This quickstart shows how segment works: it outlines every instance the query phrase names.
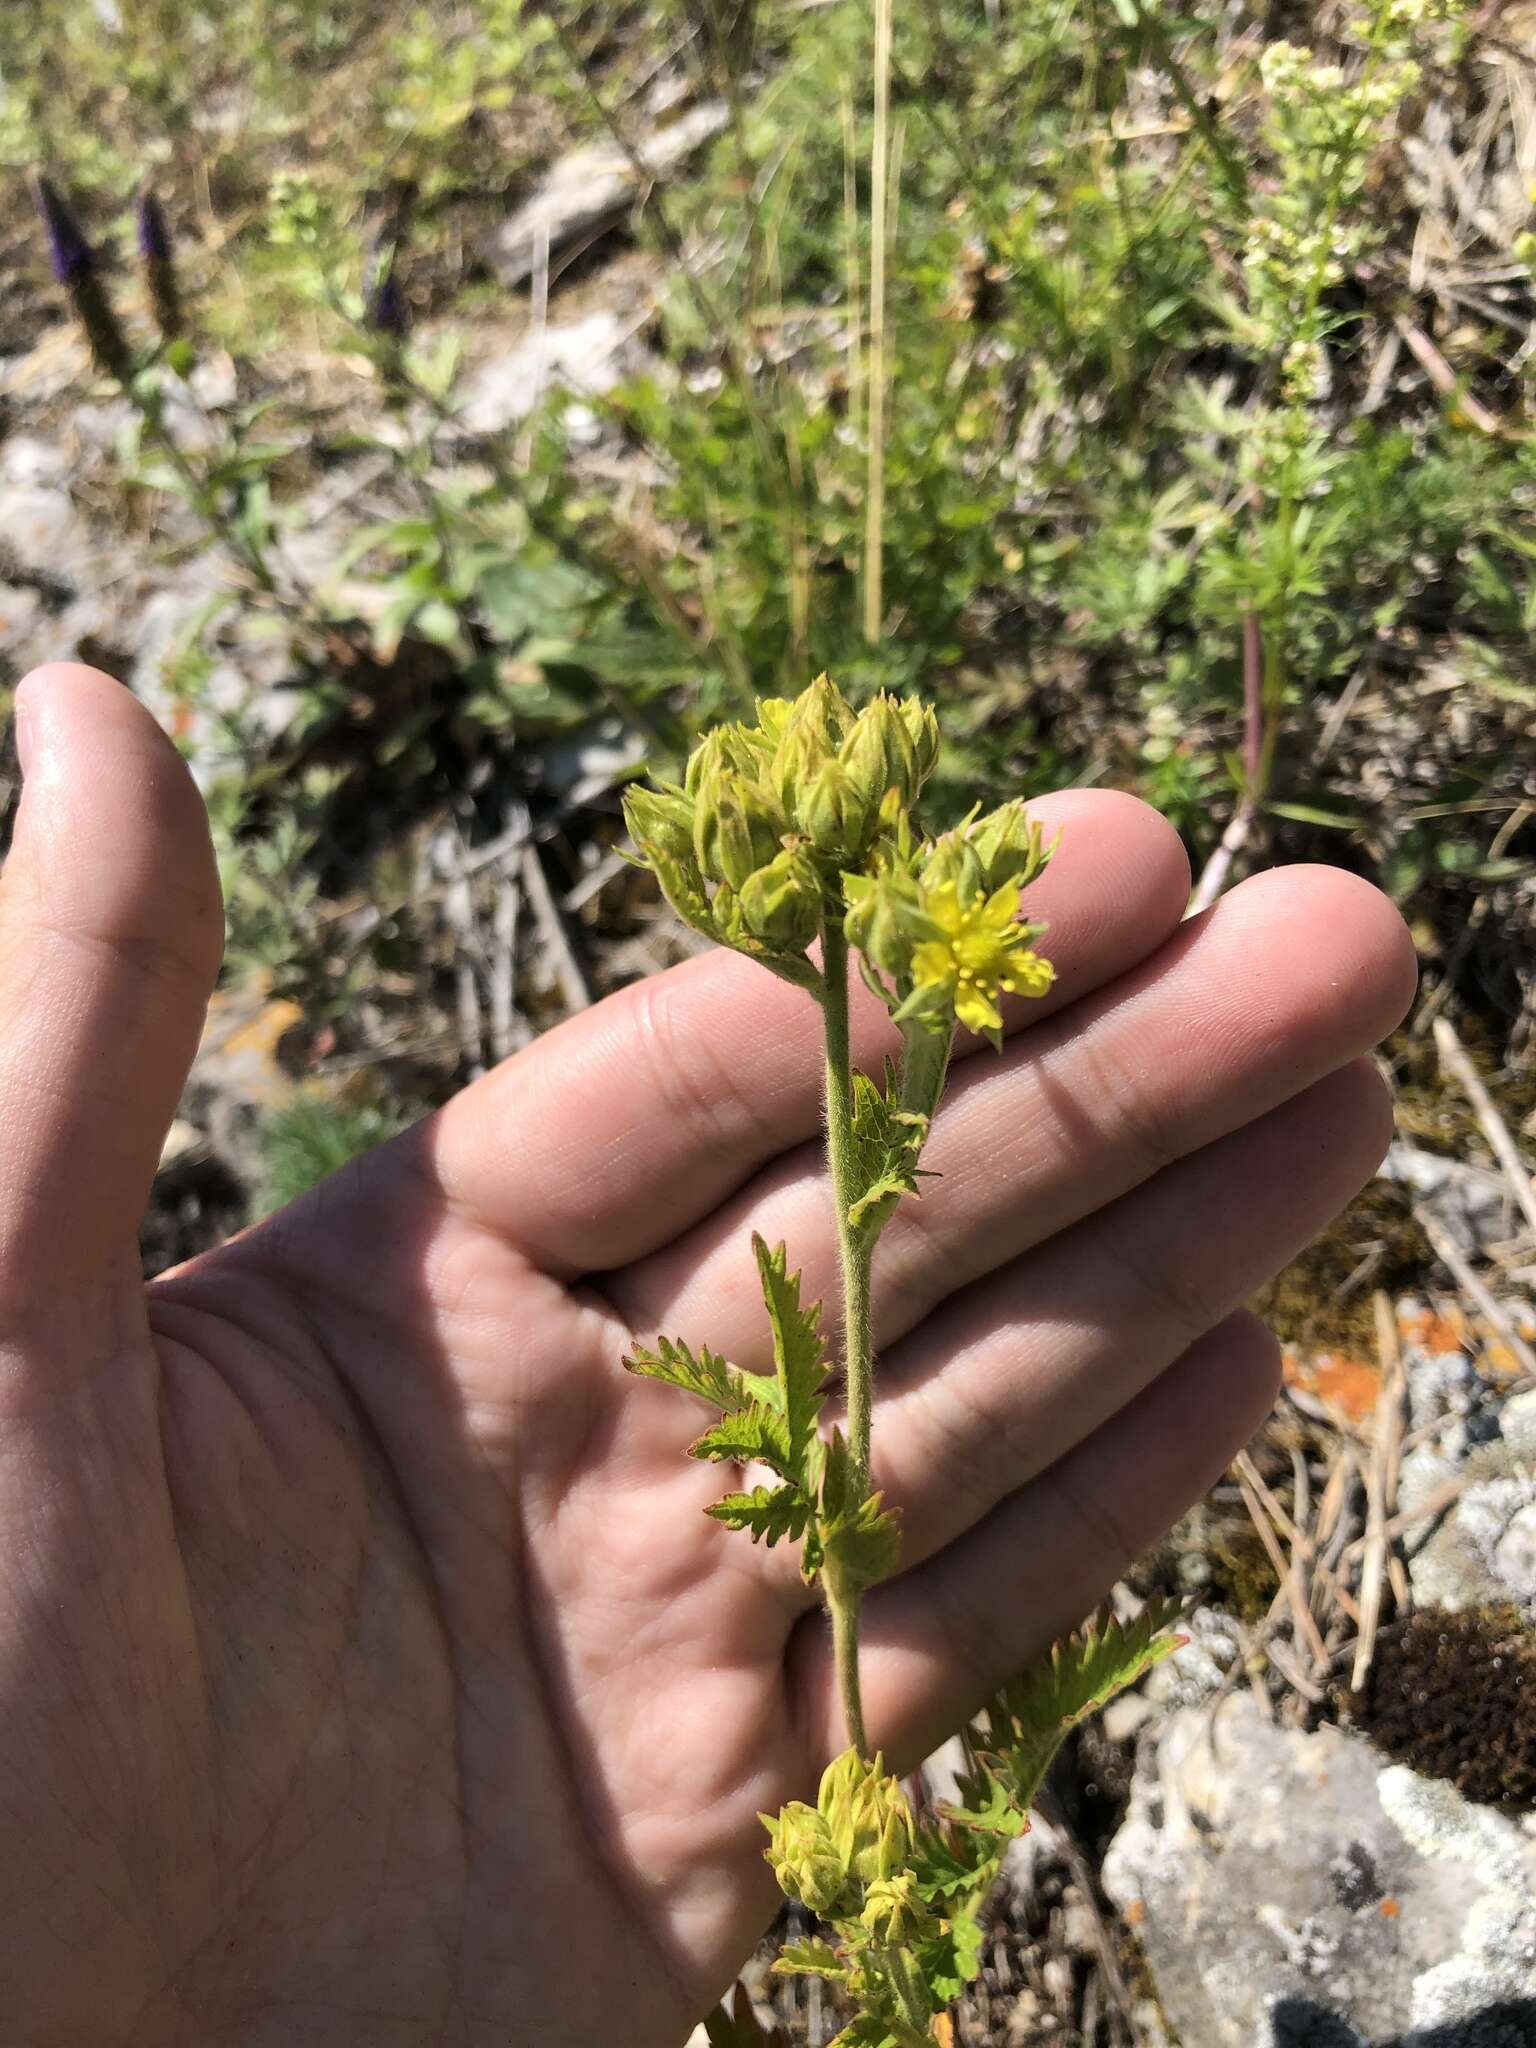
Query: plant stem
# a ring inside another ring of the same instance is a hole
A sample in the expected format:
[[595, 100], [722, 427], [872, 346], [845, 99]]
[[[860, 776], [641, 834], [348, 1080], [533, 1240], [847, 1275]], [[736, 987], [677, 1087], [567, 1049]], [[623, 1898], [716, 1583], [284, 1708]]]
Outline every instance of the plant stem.
[[[826, 1046], [826, 1117], [828, 1149], [844, 1295], [844, 1344], [850, 1496], [860, 1500], [868, 1493], [873, 1389], [873, 1335], [870, 1294], [871, 1244], [849, 1223], [849, 1210], [856, 1196], [853, 1180], [852, 1139], [853, 1094], [849, 1026], [848, 943], [836, 914], [825, 921], [823, 933], [823, 1004]], [[870, 1753], [864, 1727], [858, 1662], [859, 1590], [840, 1585], [830, 1563], [823, 1576], [831, 1620], [840, 1694], [850, 1743], [866, 1758]]]
[[863, 1714], [858, 1649], [861, 1596], [857, 1593], [836, 1595], [827, 1590], [827, 1602], [832, 1628], [835, 1663], [838, 1677], [839, 1693], [849, 1743], [866, 1759], [871, 1755]]

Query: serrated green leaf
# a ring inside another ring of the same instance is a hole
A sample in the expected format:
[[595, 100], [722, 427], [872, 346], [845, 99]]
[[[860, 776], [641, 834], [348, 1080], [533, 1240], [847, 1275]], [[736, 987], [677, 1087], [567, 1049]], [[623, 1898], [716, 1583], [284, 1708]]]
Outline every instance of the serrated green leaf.
[[825, 1348], [820, 1332], [820, 1304], [801, 1308], [799, 1274], [788, 1275], [785, 1246], [771, 1250], [760, 1236], [754, 1235], [753, 1246], [772, 1332], [778, 1391], [778, 1408], [784, 1423], [787, 1459], [783, 1475], [798, 1482], [808, 1495], [815, 1492], [819, 1451], [817, 1429], [828, 1370]]
[[791, 1484], [798, 1483], [799, 1469], [793, 1456], [785, 1424], [777, 1410], [759, 1402], [726, 1415], [696, 1440], [689, 1450], [692, 1457], [714, 1461], [763, 1462]]
[[847, 1446], [839, 1431], [834, 1431], [824, 1451], [818, 1534], [825, 1566], [835, 1574], [843, 1590], [861, 1590], [890, 1574], [898, 1560], [900, 1540], [899, 1518], [894, 1511], [883, 1509], [881, 1495], [858, 1496], [854, 1487]]
[[1008, 1786], [983, 1768], [976, 1772], [960, 1781], [961, 1798], [958, 1803], [942, 1805], [941, 1812], [948, 1818], [979, 1834], [1012, 1839], [1027, 1830], [1028, 1814], [1015, 1805]]
[[899, 2048], [899, 2044], [884, 2023], [866, 2016], [861, 2016], [835, 2036], [828, 2048]]
[[1180, 1613], [1178, 1603], [1153, 1601], [1128, 1625], [1111, 1617], [1093, 1622], [1054, 1646], [1047, 1660], [1006, 1687], [987, 1711], [985, 1738], [978, 1742], [986, 1769], [996, 1772], [1021, 1812], [1028, 1812], [1056, 1752], [1071, 1729], [1133, 1683], [1187, 1639], [1170, 1632]]
[[805, 1535], [814, 1507], [796, 1485], [785, 1485], [777, 1488], [759, 1487], [750, 1492], [730, 1494], [708, 1508], [707, 1513], [730, 1528], [747, 1530], [754, 1541], [763, 1541], [770, 1549], [781, 1539], [796, 1541]]
[[917, 1195], [919, 1175], [917, 1164], [928, 1120], [900, 1110], [898, 1084], [893, 1064], [887, 1060], [884, 1089], [861, 1071], [854, 1074], [849, 1176], [856, 1191], [848, 1211], [848, 1221], [857, 1231], [876, 1232], [905, 1194]]
[[976, 1913], [963, 1908], [952, 1915], [942, 1935], [921, 1945], [918, 1950], [918, 1967], [925, 1986], [937, 2006], [943, 2008], [961, 1996], [979, 1972], [985, 1940], [984, 1931]]
[[775, 1378], [741, 1371], [704, 1345], [695, 1354], [686, 1343], [662, 1337], [654, 1350], [638, 1345], [623, 1361], [625, 1368], [639, 1376], [653, 1378], [699, 1396], [729, 1414], [760, 1403], [776, 1407], [779, 1391]]
[[895, 1511], [883, 1509], [878, 1493], [832, 1521], [823, 1515], [820, 1526], [823, 1567], [834, 1579], [841, 1592], [862, 1591], [892, 1574], [900, 1552], [900, 1524]]
[[[924, 1901], [946, 1915], [965, 1908], [966, 1902], [977, 1903], [985, 1896], [1000, 1868], [1007, 1841], [1000, 1832], [987, 1832], [974, 1825], [946, 1829], [922, 1828], [915, 1838], [910, 1860]], [[970, 1819], [969, 1807], [962, 1812], [947, 1807], [942, 1809], [946, 1817]], [[1015, 1821], [1011, 1831], [1015, 1834], [1023, 1831], [1024, 1822]]]
[[785, 1945], [773, 1965], [774, 1973], [786, 1975], [813, 1975], [839, 1982], [846, 1981], [847, 1971], [837, 1951], [820, 1939], [813, 1938]]

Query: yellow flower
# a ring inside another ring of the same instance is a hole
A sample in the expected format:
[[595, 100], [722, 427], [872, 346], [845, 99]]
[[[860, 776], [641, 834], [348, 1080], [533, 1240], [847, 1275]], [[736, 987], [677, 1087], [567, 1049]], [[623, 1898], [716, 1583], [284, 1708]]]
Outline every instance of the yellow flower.
[[915, 998], [932, 1000], [936, 996], [950, 1005], [960, 1024], [975, 1032], [998, 1033], [1003, 1022], [997, 999], [1001, 993], [1042, 995], [1054, 980], [1054, 968], [1030, 948], [1036, 928], [1019, 924], [1020, 890], [1016, 883], [1006, 883], [991, 895], [963, 901], [954, 883], [943, 883], [924, 897], [923, 914], [928, 935], [914, 951], [912, 966]]

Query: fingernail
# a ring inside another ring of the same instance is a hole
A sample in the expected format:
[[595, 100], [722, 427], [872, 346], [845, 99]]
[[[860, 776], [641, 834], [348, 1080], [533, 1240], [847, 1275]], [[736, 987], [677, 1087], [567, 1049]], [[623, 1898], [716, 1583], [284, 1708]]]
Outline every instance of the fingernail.
[[23, 777], [29, 773], [33, 742], [32, 722], [28, 708], [23, 702], [17, 701], [14, 706], [13, 723], [15, 745], [18, 760]]

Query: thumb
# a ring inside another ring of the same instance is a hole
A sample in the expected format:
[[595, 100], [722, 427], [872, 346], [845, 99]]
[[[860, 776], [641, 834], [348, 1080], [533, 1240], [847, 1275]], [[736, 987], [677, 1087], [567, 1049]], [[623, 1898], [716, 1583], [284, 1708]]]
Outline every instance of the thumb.
[[224, 919], [204, 805], [187, 769], [148, 711], [111, 678], [85, 667], [58, 664], [30, 674], [15, 693], [16, 741], [25, 784], [11, 850], [0, 876], [0, 1317], [8, 1334], [61, 1309], [88, 1322], [95, 1307], [121, 1302], [123, 1285], [138, 1287], [137, 1231], [167, 1130], [193, 1057], [221, 953]]

